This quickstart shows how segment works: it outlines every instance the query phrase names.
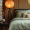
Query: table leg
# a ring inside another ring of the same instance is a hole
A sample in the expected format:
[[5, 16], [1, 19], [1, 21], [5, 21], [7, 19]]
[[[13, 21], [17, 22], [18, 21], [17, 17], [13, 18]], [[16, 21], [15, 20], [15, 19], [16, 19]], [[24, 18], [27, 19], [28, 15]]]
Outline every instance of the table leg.
[[1, 30], [3, 30], [3, 24], [1, 27]]
[[6, 30], [6, 24], [5, 26], [5, 30]]

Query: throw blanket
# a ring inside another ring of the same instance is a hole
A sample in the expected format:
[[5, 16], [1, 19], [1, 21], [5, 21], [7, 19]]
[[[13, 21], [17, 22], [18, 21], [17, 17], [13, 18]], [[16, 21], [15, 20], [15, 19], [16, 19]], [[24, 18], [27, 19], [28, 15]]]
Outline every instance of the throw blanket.
[[[24, 21], [23, 18], [14, 18], [11, 22], [9, 26], [9, 30], [30, 30], [30, 18], [24, 18]], [[21, 21], [21, 19], [22, 19], [22, 20]], [[25, 21], [25, 19], [26, 19], [26, 20]]]

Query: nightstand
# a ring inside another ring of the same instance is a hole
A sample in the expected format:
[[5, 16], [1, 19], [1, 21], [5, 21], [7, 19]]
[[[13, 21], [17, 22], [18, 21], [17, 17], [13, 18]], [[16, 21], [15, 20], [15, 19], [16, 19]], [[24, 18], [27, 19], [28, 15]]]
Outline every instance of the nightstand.
[[0, 24], [0, 29], [3, 30], [3, 26], [5, 26], [5, 30], [6, 30], [6, 25], [9, 23], [4, 23]]

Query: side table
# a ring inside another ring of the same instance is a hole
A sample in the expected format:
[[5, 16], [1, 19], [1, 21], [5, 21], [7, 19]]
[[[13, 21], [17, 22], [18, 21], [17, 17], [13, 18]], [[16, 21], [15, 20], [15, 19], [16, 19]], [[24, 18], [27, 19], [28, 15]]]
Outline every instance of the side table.
[[5, 26], [5, 30], [6, 30], [6, 25], [9, 23], [1, 23], [0, 25], [0, 29], [3, 30], [3, 26]]

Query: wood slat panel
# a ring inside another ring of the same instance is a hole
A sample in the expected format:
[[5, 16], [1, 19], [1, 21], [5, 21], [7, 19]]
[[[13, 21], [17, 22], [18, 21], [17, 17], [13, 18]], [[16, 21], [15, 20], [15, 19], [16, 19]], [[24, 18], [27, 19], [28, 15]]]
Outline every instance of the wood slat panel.
[[8, 21], [8, 15], [6, 9], [5, 12], [6, 10], [5, 15], [5, 20]]
[[12, 19], [13, 18], [15, 17], [15, 13], [14, 6], [11, 10]]
[[19, 9], [22, 9], [22, 0], [19, 0]]
[[30, 8], [30, 3], [29, 5], [29, 10]]
[[26, 2], [25, 1], [27, 0], [23, 0], [22, 5], [23, 3], [23, 7], [21, 8], [26, 9], [25, 6], [26, 8], [25, 4], [26, 6]]
[[28, 0], [26, 0], [26, 2], [25, 6], [26, 4], [25, 9], [28, 9]]
[[18, 0], [14, 0], [15, 4], [15, 9], [18, 9]]
[[29, 8], [29, 2], [28, 4], [28, 10]]

